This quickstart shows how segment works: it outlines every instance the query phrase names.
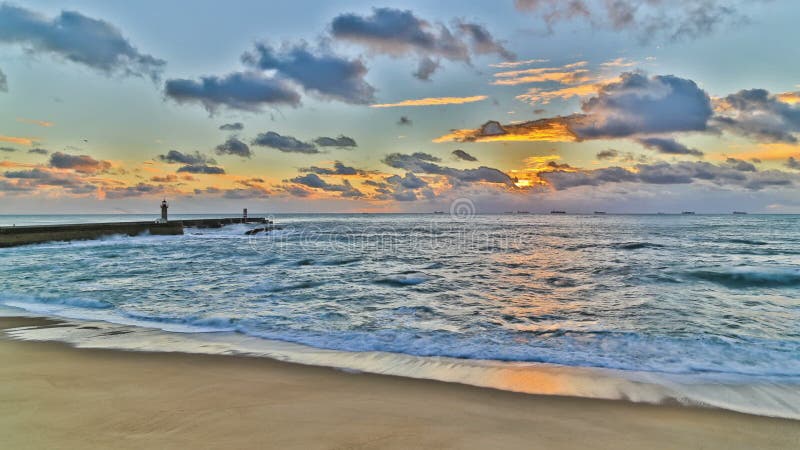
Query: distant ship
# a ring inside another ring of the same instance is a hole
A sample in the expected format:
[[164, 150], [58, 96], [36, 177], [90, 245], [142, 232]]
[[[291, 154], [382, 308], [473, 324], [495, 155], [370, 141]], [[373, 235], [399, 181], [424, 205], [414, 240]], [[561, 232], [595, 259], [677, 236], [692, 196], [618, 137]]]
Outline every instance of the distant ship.
[[695, 212], [693, 211], [683, 211], [682, 214], [685, 215], [695, 215]]
[[741, 211], [733, 211], [733, 214], [736, 215], [745, 215], [749, 213], [742, 211]]
[[549, 213], [552, 214], [566, 214], [566, 212], [561, 210], [553, 210]]
[[607, 213], [604, 211], [594, 211], [594, 214], [599, 215], [604, 215]]
[[444, 214], [444, 211], [434, 211], [433, 215], [434, 214]]
[[517, 214], [530, 214], [530, 212], [528, 211], [517, 211]]
[[503, 214], [514, 214], [514, 212], [512, 211], [507, 211]]

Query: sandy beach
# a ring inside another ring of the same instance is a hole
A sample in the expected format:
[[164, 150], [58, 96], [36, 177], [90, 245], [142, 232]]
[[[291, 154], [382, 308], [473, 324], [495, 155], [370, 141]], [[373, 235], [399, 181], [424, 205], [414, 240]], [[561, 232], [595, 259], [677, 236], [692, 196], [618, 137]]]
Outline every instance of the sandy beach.
[[[258, 358], [75, 349], [59, 343], [21, 342], [0, 338], [0, 437], [0, 448], [28, 449], [155, 448], [571, 448], [622, 449], [655, 448], [694, 449], [787, 449], [800, 447], [800, 423], [710, 409], [635, 404], [626, 402], [526, 395], [447, 383], [376, 375], [347, 373], [332, 369], [305, 366]], [[45, 323], [42, 319], [2, 318], [1, 329]]]

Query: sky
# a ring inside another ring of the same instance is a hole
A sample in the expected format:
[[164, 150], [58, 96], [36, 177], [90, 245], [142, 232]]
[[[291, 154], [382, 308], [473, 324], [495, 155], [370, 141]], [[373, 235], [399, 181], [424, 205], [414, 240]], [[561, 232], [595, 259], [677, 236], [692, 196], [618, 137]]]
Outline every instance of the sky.
[[175, 213], [236, 212], [246, 207], [252, 212], [432, 212], [468, 202], [479, 213], [568, 211], [638, 213], [694, 211], [707, 212], [800, 213], [800, 36], [796, 24], [800, 3], [790, 0], [501, 0], [490, 2], [234, 1], [156, 2], [61, 1], [0, 2], [0, 214], [89, 213], [157, 213], [160, 200], [167, 197]]

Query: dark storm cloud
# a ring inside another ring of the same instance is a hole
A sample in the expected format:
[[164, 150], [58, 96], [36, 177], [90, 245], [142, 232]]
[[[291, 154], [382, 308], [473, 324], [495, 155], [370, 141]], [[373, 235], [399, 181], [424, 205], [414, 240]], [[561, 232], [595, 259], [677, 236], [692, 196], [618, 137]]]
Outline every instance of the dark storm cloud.
[[252, 158], [252, 153], [248, 145], [237, 138], [232, 136], [227, 139], [224, 143], [216, 146], [215, 152], [220, 155], [233, 155], [248, 158]]
[[205, 164], [189, 164], [181, 167], [176, 171], [179, 173], [204, 174], [216, 175], [221, 174], [226, 174], [225, 170], [221, 167], [216, 166], [212, 166]]
[[624, 137], [639, 134], [662, 133], [685, 131], [706, 131], [708, 121], [712, 114], [711, 102], [707, 93], [698, 87], [694, 81], [669, 75], [648, 77], [643, 73], [628, 72], [621, 75], [621, 81], [604, 85], [596, 95], [583, 103], [582, 108], [585, 115], [573, 117], [570, 124], [571, 130], [583, 139]]
[[58, 16], [50, 18], [33, 11], [3, 2], [0, 6], [0, 43], [20, 45], [29, 52], [49, 54], [96, 69], [107, 74], [117, 74], [149, 77], [157, 81], [166, 63], [150, 55], [141, 53], [125, 38], [117, 27], [105, 21], [88, 17], [73, 11], [62, 11]]
[[240, 131], [244, 129], [244, 125], [240, 122], [235, 122], [233, 123], [227, 123], [219, 126], [219, 130], [228, 131]]
[[669, 138], [651, 137], [649, 138], [643, 138], [636, 140], [642, 145], [647, 148], [663, 154], [674, 155], [690, 155], [700, 157], [705, 156], [702, 151], [688, 147], [678, 142], [675, 139]]
[[49, 151], [45, 149], [41, 148], [33, 148], [28, 150], [28, 153], [33, 154], [44, 155], [48, 155], [49, 153]]
[[245, 63], [263, 70], [275, 70], [282, 76], [292, 80], [302, 86], [305, 91], [314, 93], [324, 98], [333, 99], [348, 103], [365, 104], [373, 102], [375, 89], [364, 79], [368, 70], [360, 59], [349, 59], [334, 54], [328, 49], [320, 49], [313, 51], [304, 43], [292, 45], [284, 44], [279, 52], [266, 43], [258, 43], [253, 51], [242, 56]]
[[406, 154], [394, 153], [386, 156], [383, 161], [387, 165], [394, 168], [403, 169], [409, 172], [418, 173], [440, 175], [446, 176], [454, 183], [466, 183], [481, 182], [498, 183], [510, 185], [514, 184], [513, 180], [506, 174], [500, 170], [483, 166], [475, 169], [457, 169], [443, 166], [436, 164], [440, 159], [431, 155], [423, 153]]
[[437, 59], [441, 58], [448, 60], [469, 63], [471, 59], [471, 51], [476, 54], [496, 54], [506, 59], [513, 59], [514, 55], [509, 51], [481, 25], [462, 21], [455, 21], [452, 29], [441, 23], [433, 24], [418, 17], [412, 11], [390, 8], [373, 8], [371, 15], [360, 15], [352, 13], [341, 14], [333, 19], [331, 26], [331, 33], [334, 38], [361, 44], [374, 53], [385, 54], [396, 57], [411, 55], [418, 57], [420, 61], [415, 76], [426, 81], [439, 66]]
[[365, 175], [368, 173], [363, 170], [348, 166], [339, 161], [335, 161], [333, 167], [334, 168], [328, 168], [313, 166], [305, 168], [300, 168], [299, 171], [305, 173], [314, 173], [320, 175], [343, 175], [347, 176], [352, 175]]
[[165, 95], [178, 103], [200, 103], [210, 114], [214, 114], [220, 107], [249, 111], [260, 111], [264, 106], [285, 105], [296, 106], [300, 104], [300, 96], [287, 80], [275, 77], [268, 77], [256, 72], [235, 72], [223, 77], [213, 76], [201, 77], [199, 81], [188, 79], [171, 79], [166, 81], [165, 88]]
[[558, 191], [579, 186], [597, 186], [609, 183], [620, 183], [624, 182], [663, 185], [702, 182], [711, 183], [719, 186], [741, 188], [749, 190], [759, 190], [769, 187], [791, 186], [799, 179], [796, 175], [775, 170], [765, 171], [750, 170], [746, 167], [740, 165], [735, 162], [728, 161], [719, 165], [706, 162], [698, 162], [682, 161], [674, 163], [660, 162], [649, 164], [636, 164], [632, 170], [620, 167], [612, 167], [590, 170], [557, 170], [540, 172], [538, 176]]
[[557, 22], [576, 20], [586, 20], [595, 27], [633, 33], [643, 44], [654, 39], [672, 41], [694, 39], [711, 34], [724, 24], [740, 23], [744, 18], [737, 8], [748, 3], [738, 0], [676, 0], [672, 1], [652, 0], [615, 0], [611, 1], [589, 0], [515, 0], [517, 9], [533, 13], [540, 17], [551, 30]]
[[776, 141], [794, 143], [799, 141], [793, 134], [800, 132], [800, 103], [793, 104], [784, 102], [764, 89], [741, 90], [720, 100], [718, 107], [719, 112], [712, 122], [717, 126], [727, 131], [765, 141]]
[[344, 180], [342, 184], [332, 184], [327, 182], [314, 173], [309, 173], [305, 175], [296, 177], [289, 181], [312, 188], [319, 189], [330, 192], [339, 192], [344, 197], [351, 197], [355, 198], [363, 196], [363, 193], [353, 187], [348, 180]]
[[217, 164], [214, 160], [198, 152], [190, 153], [185, 153], [175, 150], [170, 150], [167, 154], [158, 156], [159, 160], [169, 163], [173, 163], [190, 165], [211, 164]]
[[86, 173], [95, 173], [107, 170], [111, 168], [111, 164], [107, 161], [97, 160], [87, 155], [73, 155], [60, 152], [55, 152], [50, 157], [49, 163], [51, 167], [62, 169], [72, 169], [79, 172]]
[[284, 136], [272, 131], [260, 134], [252, 141], [252, 145], [268, 147], [273, 148], [286, 153], [295, 153], [314, 154], [319, 153], [319, 149], [314, 144], [303, 142], [291, 136]]
[[357, 143], [353, 138], [342, 135], [335, 138], [327, 137], [320, 137], [314, 140], [315, 144], [321, 147], [353, 148], [357, 147]]
[[460, 149], [455, 149], [452, 153], [455, 157], [461, 160], [473, 162], [478, 160], [476, 158], [465, 151]]

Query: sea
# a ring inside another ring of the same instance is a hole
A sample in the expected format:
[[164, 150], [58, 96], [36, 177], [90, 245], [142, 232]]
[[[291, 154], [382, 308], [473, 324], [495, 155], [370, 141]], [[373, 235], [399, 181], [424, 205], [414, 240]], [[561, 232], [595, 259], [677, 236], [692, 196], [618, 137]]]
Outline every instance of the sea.
[[[260, 224], [236, 224], [217, 229], [186, 229], [184, 236], [112, 236], [96, 240], [48, 243], [0, 249], [0, 314], [56, 317], [67, 321], [63, 326], [20, 328], [9, 333], [18, 339], [63, 341], [79, 347], [243, 355], [339, 368], [355, 375], [364, 372], [448, 381], [517, 392], [715, 407], [753, 414], [800, 419], [800, 215], [630, 215], [516, 214], [486, 215], [455, 211], [442, 214], [250, 214], [270, 217], [281, 229], [247, 235]], [[22, 216], [0, 216], [0, 226], [150, 220], [152, 215]]]

